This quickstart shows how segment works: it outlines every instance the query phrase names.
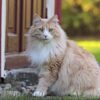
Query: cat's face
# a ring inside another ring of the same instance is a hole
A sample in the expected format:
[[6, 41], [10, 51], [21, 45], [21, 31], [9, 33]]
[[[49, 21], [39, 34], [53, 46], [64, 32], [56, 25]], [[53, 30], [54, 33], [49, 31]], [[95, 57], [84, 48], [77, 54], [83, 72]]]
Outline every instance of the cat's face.
[[57, 16], [52, 17], [50, 20], [44, 19], [40, 19], [42, 18], [37, 15], [34, 16], [33, 24], [30, 29], [29, 32], [31, 39], [40, 41], [49, 42], [58, 37], [59, 35], [57, 31], [57, 27], [56, 26], [58, 22]]

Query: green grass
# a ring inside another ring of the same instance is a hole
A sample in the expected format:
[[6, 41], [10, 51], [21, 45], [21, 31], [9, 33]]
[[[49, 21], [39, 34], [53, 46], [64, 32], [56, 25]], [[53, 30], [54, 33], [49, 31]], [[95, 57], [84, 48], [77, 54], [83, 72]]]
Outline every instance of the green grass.
[[72, 96], [74, 97], [69, 96], [59, 97], [39, 97], [25, 96], [21, 96], [17, 97], [11, 96], [6, 96], [4, 97], [0, 97], [0, 100], [100, 100], [100, 98], [94, 97], [86, 97], [88, 98], [84, 97], [78, 97]]
[[77, 40], [78, 44], [90, 52], [93, 53], [96, 58], [97, 61], [100, 62], [100, 40]]

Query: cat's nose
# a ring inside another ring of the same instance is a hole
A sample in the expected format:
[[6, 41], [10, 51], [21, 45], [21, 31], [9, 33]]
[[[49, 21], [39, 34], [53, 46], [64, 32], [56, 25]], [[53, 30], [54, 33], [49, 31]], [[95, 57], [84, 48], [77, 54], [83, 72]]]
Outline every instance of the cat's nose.
[[49, 37], [46, 35], [44, 35], [44, 38], [47, 39]]
[[44, 38], [47, 39], [47, 35], [44, 35]]

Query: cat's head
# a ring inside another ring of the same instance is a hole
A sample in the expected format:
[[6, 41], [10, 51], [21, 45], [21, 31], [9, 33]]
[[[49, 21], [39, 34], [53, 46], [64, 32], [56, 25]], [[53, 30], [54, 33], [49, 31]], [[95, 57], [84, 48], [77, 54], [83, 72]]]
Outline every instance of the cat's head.
[[29, 36], [30, 34], [31, 39], [39, 41], [49, 42], [53, 40], [54, 39], [58, 38], [60, 34], [58, 34], [58, 27], [57, 29], [58, 21], [59, 21], [57, 15], [56, 15], [49, 19], [42, 19], [39, 15], [35, 15], [33, 20], [33, 24], [30, 29], [29, 32]]

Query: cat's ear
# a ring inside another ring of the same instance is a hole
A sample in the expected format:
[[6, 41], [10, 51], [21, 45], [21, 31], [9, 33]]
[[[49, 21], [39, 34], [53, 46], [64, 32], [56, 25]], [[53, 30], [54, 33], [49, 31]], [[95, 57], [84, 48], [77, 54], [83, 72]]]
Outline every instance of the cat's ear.
[[59, 16], [55, 15], [48, 21], [54, 23], [58, 23], [59, 21], [58, 17]]
[[33, 25], [36, 26], [43, 24], [42, 23], [41, 17], [39, 15], [35, 14], [33, 18]]

